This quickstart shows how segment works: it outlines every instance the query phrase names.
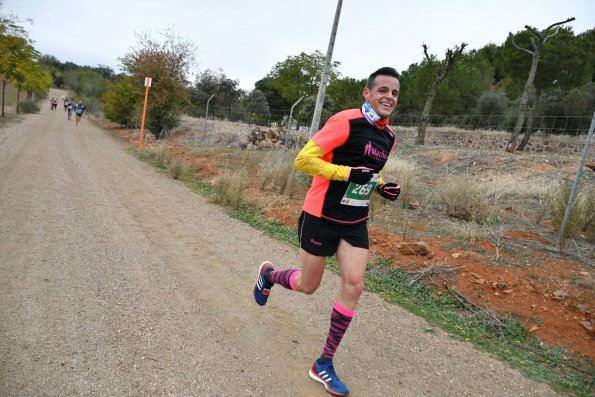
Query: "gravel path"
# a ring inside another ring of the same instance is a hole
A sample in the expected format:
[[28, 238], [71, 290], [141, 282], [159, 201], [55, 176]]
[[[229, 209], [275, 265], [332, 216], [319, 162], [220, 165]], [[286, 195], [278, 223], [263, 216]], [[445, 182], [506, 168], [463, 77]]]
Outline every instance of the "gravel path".
[[[0, 129], [0, 396], [326, 396], [323, 387], [306, 376], [310, 364], [321, 352], [338, 283], [337, 276], [327, 272], [320, 290], [310, 297], [275, 288], [265, 309], [256, 306], [251, 296], [257, 265], [267, 258], [283, 267], [296, 264], [298, 252], [227, 216], [223, 210], [128, 154], [120, 143], [85, 119], [76, 127], [60, 108], [54, 112], [44, 105], [41, 113]], [[357, 396], [556, 396], [550, 387], [532, 381], [483, 352], [440, 331], [426, 332], [427, 323], [397, 306], [389, 305], [373, 294], [364, 293], [355, 318], [335, 358], [337, 370]]]

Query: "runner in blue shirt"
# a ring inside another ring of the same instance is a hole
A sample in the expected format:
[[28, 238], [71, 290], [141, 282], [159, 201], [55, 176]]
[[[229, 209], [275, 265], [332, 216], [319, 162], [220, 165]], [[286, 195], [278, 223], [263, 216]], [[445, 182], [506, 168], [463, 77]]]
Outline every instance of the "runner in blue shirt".
[[78, 102], [75, 107], [75, 121], [77, 122], [74, 124], [78, 126], [79, 123], [85, 110], [85, 107], [80, 100]]

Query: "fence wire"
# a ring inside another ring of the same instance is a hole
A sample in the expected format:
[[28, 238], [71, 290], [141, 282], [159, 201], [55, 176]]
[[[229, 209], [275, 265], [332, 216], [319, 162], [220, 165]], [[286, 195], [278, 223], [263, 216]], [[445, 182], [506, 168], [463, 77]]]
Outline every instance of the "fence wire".
[[[517, 115], [434, 115], [428, 116], [429, 127], [453, 127], [463, 129], [480, 129], [511, 132], [514, 128], [517, 120]], [[267, 109], [250, 113], [237, 109], [222, 107], [214, 107], [209, 109], [209, 120], [221, 120], [251, 124], [262, 126], [286, 126], [291, 109]], [[532, 131], [545, 134], [564, 135], [576, 135], [587, 134], [591, 120], [591, 116], [552, 116], [538, 115], [533, 117]], [[401, 114], [397, 112], [391, 116], [391, 125], [405, 127], [415, 127], [420, 124], [421, 114]], [[294, 113], [292, 123], [292, 128], [307, 131], [311, 123], [311, 115]], [[206, 109], [196, 108], [189, 110], [190, 116], [204, 117]], [[526, 116], [523, 129], [528, 125], [529, 117]]]

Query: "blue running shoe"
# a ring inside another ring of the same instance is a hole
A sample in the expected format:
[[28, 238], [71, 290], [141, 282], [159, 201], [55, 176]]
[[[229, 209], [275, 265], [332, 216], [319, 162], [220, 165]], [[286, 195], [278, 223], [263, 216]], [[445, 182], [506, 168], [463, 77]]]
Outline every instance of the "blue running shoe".
[[340, 396], [345, 396], [349, 394], [349, 389], [338, 377], [334, 369], [333, 363], [331, 360], [319, 365], [317, 358], [309, 371], [309, 376], [313, 379], [321, 383], [325, 386], [327, 392], [333, 395]]
[[259, 268], [258, 275], [254, 289], [254, 297], [257, 304], [261, 306], [265, 305], [268, 299], [270, 292], [271, 287], [272, 289], [273, 284], [267, 282], [264, 276], [264, 273], [270, 270], [273, 270], [273, 265], [269, 262], [263, 262]]

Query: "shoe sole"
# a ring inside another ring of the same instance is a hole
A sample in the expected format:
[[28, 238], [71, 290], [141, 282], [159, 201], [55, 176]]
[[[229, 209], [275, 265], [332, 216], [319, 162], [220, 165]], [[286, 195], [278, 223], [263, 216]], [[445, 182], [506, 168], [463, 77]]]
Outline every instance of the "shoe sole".
[[[258, 285], [259, 280], [262, 274], [265, 270], [269, 268], [273, 269], [274, 268], [272, 263], [267, 261], [264, 261], [259, 267], [259, 268], [255, 284], [255, 286]], [[256, 296], [254, 296], [254, 297], [256, 301]], [[262, 305], [258, 304], [261, 306], [264, 306], [264, 304]], [[255, 295], [255, 290], [253, 294]]]
[[333, 395], [338, 396], [346, 396], [350, 393], [349, 392], [344, 394], [338, 393], [329, 388], [326, 382], [322, 379], [310, 369], [309, 372], [309, 376], [314, 380], [322, 384], [325, 388], [327, 392]]

